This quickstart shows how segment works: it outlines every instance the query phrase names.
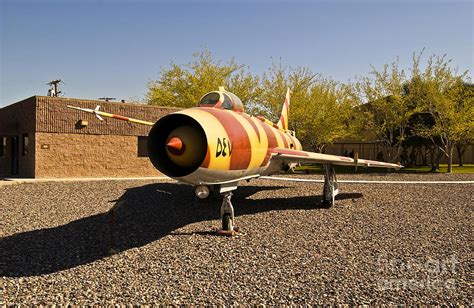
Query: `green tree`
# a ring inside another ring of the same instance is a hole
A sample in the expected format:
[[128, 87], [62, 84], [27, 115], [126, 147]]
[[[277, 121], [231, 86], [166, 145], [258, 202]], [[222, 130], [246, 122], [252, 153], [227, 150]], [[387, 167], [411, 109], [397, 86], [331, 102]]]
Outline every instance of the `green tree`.
[[327, 144], [333, 143], [336, 139], [344, 137], [351, 133], [351, 120], [353, 113], [353, 101], [349, 87], [328, 79], [323, 78], [308, 68], [300, 67], [293, 68], [284, 66], [280, 63], [274, 63], [262, 77], [262, 91], [259, 97], [259, 103], [255, 106], [254, 111], [263, 114], [270, 120], [274, 122], [278, 120], [287, 89], [292, 89], [289, 119], [289, 127], [296, 132], [297, 137], [306, 145], [310, 146], [313, 151], [321, 152]]
[[331, 80], [319, 78], [311, 87], [308, 91], [297, 100], [292, 105], [292, 120], [297, 128], [297, 135], [303, 143], [309, 145], [313, 151], [322, 152], [324, 148], [327, 144], [331, 144], [336, 140], [347, 136], [351, 134], [353, 111], [353, 101], [347, 86], [343, 85]]
[[[463, 166], [463, 157], [468, 145], [473, 144], [474, 142], [474, 130], [472, 126], [472, 121], [471, 121], [465, 134], [461, 138], [459, 142], [456, 146], [458, 156], [458, 160], [459, 166]], [[474, 84], [466, 83], [463, 91], [461, 95], [464, 102], [467, 106], [471, 106], [471, 113], [472, 111], [472, 106], [474, 103]], [[472, 119], [474, 115], [467, 115]]]
[[[289, 81], [288, 67], [282, 66], [280, 61], [277, 65], [274, 61], [270, 68], [263, 75], [261, 81], [261, 91], [257, 102], [249, 108], [250, 113], [255, 114], [263, 115], [271, 121], [275, 122], [279, 119], [281, 108], [285, 98], [287, 88], [292, 88]], [[293, 92], [291, 102], [293, 102], [294, 93]], [[291, 106], [290, 111], [291, 113]]]
[[172, 63], [169, 69], [162, 68], [158, 80], [149, 82], [148, 87], [148, 92], [146, 98], [149, 104], [165, 106], [182, 107], [194, 107], [203, 95], [210, 91], [217, 90], [219, 86], [225, 86], [227, 90], [232, 91], [241, 98], [243, 102], [252, 101], [258, 93], [259, 79], [247, 72], [245, 67], [236, 63], [233, 58], [226, 63], [214, 60], [211, 54], [207, 49], [193, 54], [193, 60], [185, 65], [179, 65]]
[[225, 83], [227, 90], [237, 95], [246, 106], [246, 111], [249, 112], [248, 106], [257, 105], [262, 92], [262, 89], [260, 85], [260, 77], [253, 75], [248, 71], [250, 69], [240, 68], [238, 71], [231, 75], [231, 76], [227, 83]]
[[431, 115], [434, 120], [434, 124], [430, 127], [419, 127], [417, 131], [420, 136], [429, 137], [438, 148], [448, 159], [448, 172], [452, 172], [453, 154], [455, 148], [473, 140], [474, 117], [474, 103], [471, 85], [466, 85], [466, 77], [468, 72], [459, 73], [451, 67], [452, 60], [448, 60], [445, 55], [441, 56], [431, 55], [428, 60], [426, 68], [422, 71], [418, 70], [414, 70], [414, 77], [418, 80], [417, 91], [423, 94], [418, 96], [422, 104], [423, 109]]
[[[283, 102], [288, 88], [292, 91], [291, 99], [290, 113], [291, 115], [294, 104], [304, 100], [318, 76], [309, 69], [302, 67], [292, 68], [282, 65], [281, 62], [277, 63], [273, 63], [271, 67], [264, 73], [261, 79], [261, 91], [258, 97], [258, 102], [252, 111], [256, 114], [262, 114], [270, 120], [274, 122], [278, 121], [280, 115]], [[295, 130], [295, 122], [290, 114], [290, 126]]]
[[410, 118], [416, 111], [414, 107], [409, 103], [405, 96], [405, 90], [404, 86], [407, 81], [405, 71], [399, 67], [399, 58], [390, 65], [386, 64], [381, 71], [373, 67], [370, 76], [360, 77], [354, 88], [361, 105], [364, 101], [369, 103], [361, 108], [367, 121], [367, 125], [374, 133], [384, 148], [388, 161], [392, 162], [398, 159], [402, 150], [402, 146], [407, 137], [407, 128]]

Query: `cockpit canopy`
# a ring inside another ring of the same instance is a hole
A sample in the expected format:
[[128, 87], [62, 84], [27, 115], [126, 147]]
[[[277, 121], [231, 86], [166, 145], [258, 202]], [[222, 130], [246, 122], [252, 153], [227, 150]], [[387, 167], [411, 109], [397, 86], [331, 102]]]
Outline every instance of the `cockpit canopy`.
[[219, 90], [208, 93], [202, 97], [199, 103], [199, 107], [211, 107], [230, 110], [238, 112], [244, 112], [244, 107], [242, 101], [234, 94], [225, 90], [224, 87], [219, 87]]

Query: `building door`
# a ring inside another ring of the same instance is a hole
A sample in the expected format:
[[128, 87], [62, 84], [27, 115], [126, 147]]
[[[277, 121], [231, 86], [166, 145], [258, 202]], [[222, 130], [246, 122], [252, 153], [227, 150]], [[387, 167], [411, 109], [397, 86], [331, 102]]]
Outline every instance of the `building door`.
[[11, 167], [11, 171], [12, 175], [16, 175], [18, 174], [19, 166], [19, 138], [18, 136], [15, 136], [11, 137], [11, 163], [12, 163]]

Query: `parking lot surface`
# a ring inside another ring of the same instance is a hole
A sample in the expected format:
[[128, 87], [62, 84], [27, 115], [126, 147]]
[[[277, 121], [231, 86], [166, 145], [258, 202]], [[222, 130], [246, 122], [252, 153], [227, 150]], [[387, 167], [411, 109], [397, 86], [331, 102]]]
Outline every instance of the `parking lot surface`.
[[[241, 185], [232, 198], [236, 214], [236, 222], [243, 234], [230, 238], [216, 236], [214, 231], [219, 227], [219, 200], [196, 201], [192, 187], [165, 180], [36, 182], [0, 186], [0, 273], [4, 303], [46, 304], [58, 302], [76, 304], [112, 303], [160, 303], [171, 304], [194, 303], [236, 304], [323, 303], [445, 303], [472, 304], [472, 279], [471, 264], [473, 184], [361, 184], [341, 183], [336, 205], [330, 209], [320, 208], [322, 183], [286, 182], [259, 179]], [[372, 175], [339, 176], [338, 179], [388, 180], [474, 180], [474, 176], [454, 174], [412, 175], [408, 174]], [[322, 176], [303, 176], [318, 179]], [[109, 210], [115, 206], [114, 216]]]

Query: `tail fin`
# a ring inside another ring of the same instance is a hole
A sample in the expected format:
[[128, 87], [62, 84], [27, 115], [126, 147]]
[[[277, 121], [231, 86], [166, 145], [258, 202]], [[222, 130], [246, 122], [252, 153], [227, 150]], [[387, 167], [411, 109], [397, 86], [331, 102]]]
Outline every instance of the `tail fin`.
[[279, 129], [286, 130], [284, 131], [288, 130], [288, 118], [289, 114], [290, 96], [290, 90], [288, 87], [281, 113], [280, 118], [277, 125]]

